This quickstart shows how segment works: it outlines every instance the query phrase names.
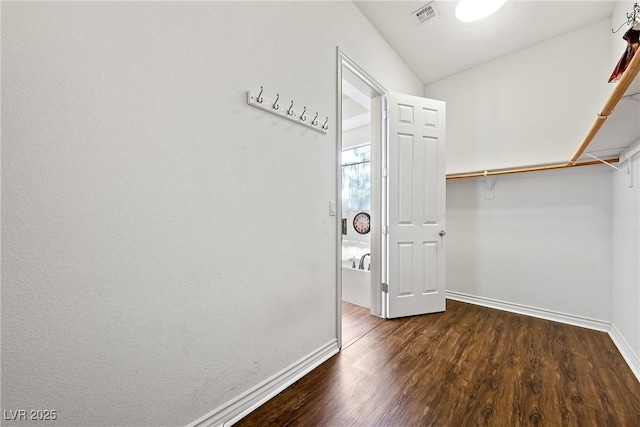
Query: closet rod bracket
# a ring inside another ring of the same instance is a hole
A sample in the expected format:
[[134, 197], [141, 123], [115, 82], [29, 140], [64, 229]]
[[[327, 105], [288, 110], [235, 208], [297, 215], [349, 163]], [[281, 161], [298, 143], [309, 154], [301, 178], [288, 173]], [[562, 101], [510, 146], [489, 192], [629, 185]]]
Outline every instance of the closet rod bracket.
[[493, 178], [489, 176], [489, 172], [485, 169], [483, 176], [484, 174], [485, 184], [484, 194], [485, 196], [485, 200], [494, 200], [495, 198], [495, 177], [493, 177]]

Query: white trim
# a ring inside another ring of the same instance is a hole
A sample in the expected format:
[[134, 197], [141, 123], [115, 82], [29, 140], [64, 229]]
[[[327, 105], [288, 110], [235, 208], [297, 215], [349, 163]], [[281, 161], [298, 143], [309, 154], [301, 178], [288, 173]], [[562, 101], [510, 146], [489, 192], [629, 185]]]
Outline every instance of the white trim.
[[337, 204], [336, 227], [336, 335], [338, 348], [342, 348], [342, 278], [342, 209], [343, 211], [342, 202], [342, 131], [342, 83], [343, 55], [338, 45], [336, 51], [337, 82], [336, 111], [336, 135], [335, 139], [336, 147], [336, 182], [335, 195]]
[[633, 351], [631, 347], [623, 336], [613, 323], [608, 334], [617, 348], [632, 371], [636, 377], [640, 383], [640, 358]]
[[368, 86], [376, 92], [381, 96], [387, 93], [387, 90], [374, 79], [365, 71], [361, 68], [349, 57], [344, 53], [338, 49], [341, 61], [339, 65], [343, 65], [353, 73]]
[[[337, 46], [337, 113], [336, 117], [342, 117], [342, 96], [344, 88], [342, 84], [343, 72], [343, 67], [352, 73], [361, 81], [379, 96], [383, 96], [387, 93], [386, 89], [361, 68]], [[340, 214], [337, 224], [337, 293], [336, 297], [337, 333], [339, 347], [343, 348], [342, 337], [342, 240]], [[371, 270], [371, 302], [370, 313], [375, 316], [385, 317], [382, 304], [381, 279], [377, 270]], [[336, 198], [338, 202], [338, 212], [342, 212], [342, 165], [338, 160], [336, 172], [337, 178]], [[343, 122], [338, 119], [337, 134], [337, 158], [341, 159]], [[375, 257], [376, 251], [372, 249], [376, 238], [372, 234], [371, 247], [372, 265], [382, 263]], [[375, 218], [382, 218], [374, 203], [370, 214]], [[376, 174], [376, 160], [372, 157], [372, 172]], [[372, 127], [378, 125], [374, 116]], [[372, 182], [376, 180], [377, 176], [372, 174]], [[375, 231], [375, 224], [372, 224], [372, 231]], [[381, 138], [385, 138], [381, 128]], [[372, 103], [372, 114], [375, 107]], [[370, 96], [375, 97], [374, 92]], [[378, 143], [372, 140], [372, 144]]]
[[610, 332], [611, 322], [569, 314], [513, 303], [451, 291], [446, 291], [446, 298], [459, 301], [496, 309], [548, 320], [599, 331]]
[[197, 420], [186, 427], [227, 427], [232, 425], [269, 400], [301, 378], [334, 355], [339, 351], [336, 339], [334, 339], [261, 383]]

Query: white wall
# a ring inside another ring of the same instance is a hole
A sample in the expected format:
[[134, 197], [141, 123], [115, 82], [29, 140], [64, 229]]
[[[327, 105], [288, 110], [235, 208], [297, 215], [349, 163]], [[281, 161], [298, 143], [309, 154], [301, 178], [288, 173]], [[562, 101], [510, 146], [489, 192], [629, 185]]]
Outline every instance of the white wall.
[[[611, 319], [611, 172], [605, 167], [588, 167], [560, 171], [495, 177], [495, 200], [485, 200], [485, 179], [447, 181], [448, 257], [448, 291], [482, 301], [509, 306], [564, 321], [605, 329]], [[489, 170], [568, 161], [579, 146], [611, 91], [606, 79], [611, 71], [610, 19], [605, 19], [425, 86], [425, 96], [447, 101], [447, 173]]]
[[425, 86], [425, 97], [447, 101], [447, 174], [551, 163], [568, 161], [581, 143], [611, 91], [606, 79], [610, 74], [610, 20], [606, 19], [573, 31]]
[[566, 318], [570, 322], [595, 320], [596, 327], [611, 320], [611, 173], [607, 167], [596, 166], [553, 171], [495, 177], [495, 200], [485, 200], [485, 179], [453, 180], [447, 181], [447, 290], [465, 295], [525, 306]]
[[[613, 210], [613, 225], [612, 234], [613, 238], [612, 263], [612, 327], [622, 349], [627, 351], [626, 355], [631, 365], [635, 366], [636, 374], [640, 380], [640, 265], [638, 261], [640, 257], [640, 177], [640, 156], [636, 155], [632, 160], [620, 165], [622, 171], [614, 171], [612, 186]], [[631, 175], [626, 173], [628, 166], [633, 171]]]
[[[336, 199], [336, 45], [389, 90], [421, 95], [422, 85], [350, 2], [129, 2], [23, 3], [2, 4], [2, 409], [47, 408], [58, 410], [57, 426], [186, 425], [336, 338], [336, 217], [329, 217], [329, 200]], [[283, 103], [291, 99], [329, 117], [330, 134], [324, 136], [246, 105], [246, 91], [263, 85], [269, 100], [279, 91]]]
[[[627, 159], [620, 165], [621, 171], [613, 171], [612, 188], [612, 210], [613, 214], [612, 237], [612, 336], [636, 375], [640, 381], [640, 263], [640, 209], [640, 157], [636, 154], [640, 146], [640, 140], [623, 154], [620, 159]], [[625, 25], [619, 32], [611, 35], [612, 48], [611, 69], [616, 65], [626, 47], [626, 42], [621, 38], [630, 26]], [[626, 14], [633, 10], [634, 1], [618, 1], [611, 18], [612, 29], [617, 29], [619, 25], [626, 21]], [[623, 98], [617, 108], [634, 108], [638, 118], [637, 94], [635, 98]], [[630, 94], [640, 92], [640, 79], [637, 78], [626, 93]], [[636, 120], [635, 124], [630, 121], [629, 126], [640, 127], [640, 120]], [[627, 174], [628, 169], [633, 173]]]

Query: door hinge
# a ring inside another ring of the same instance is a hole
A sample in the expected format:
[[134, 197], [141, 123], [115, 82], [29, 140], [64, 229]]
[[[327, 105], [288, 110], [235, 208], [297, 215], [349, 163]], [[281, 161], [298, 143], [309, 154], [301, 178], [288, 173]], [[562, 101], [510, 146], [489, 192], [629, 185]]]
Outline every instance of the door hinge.
[[387, 283], [381, 283], [381, 291], [385, 293], [388, 293], [389, 291], [389, 287]]
[[389, 114], [388, 110], [383, 110], [382, 113], [382, 117], [383, 119], [387, 119], [389, 118]]
[[386, 167], [382, 169], [382, 177], [388, 177], [388, 167], [387, 169]]
[[382, 235], [387, 235], [388, 233], [388, 227], [387, 225], [383, 225], [382, 228]]

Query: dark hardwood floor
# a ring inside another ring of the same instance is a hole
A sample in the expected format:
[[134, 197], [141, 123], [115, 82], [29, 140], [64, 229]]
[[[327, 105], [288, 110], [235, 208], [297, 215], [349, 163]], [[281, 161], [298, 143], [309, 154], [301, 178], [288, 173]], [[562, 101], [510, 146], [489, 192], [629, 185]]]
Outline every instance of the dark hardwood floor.
[[353, 340], [357, 339], [369, 332], [385, 321], [385, 320], [371, 315], [369, 308], [356, 305], [348, 302], [342, 301], [342, 337], [343, 349], [353, 343]]
[[447, 311], [443, 313], [384, 321], [352, 344], [236, 424], [240, 426], [477, 426], [602, 426], [629, 427], [640, 426], [640, 385], [606, 333], [576, 327], [448, 300]]

